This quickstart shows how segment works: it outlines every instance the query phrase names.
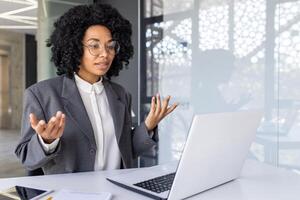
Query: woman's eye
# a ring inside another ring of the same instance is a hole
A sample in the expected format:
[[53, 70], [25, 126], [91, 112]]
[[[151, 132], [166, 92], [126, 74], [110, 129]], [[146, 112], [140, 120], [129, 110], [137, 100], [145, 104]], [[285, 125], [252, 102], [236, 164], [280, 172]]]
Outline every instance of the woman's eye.
[[90, 44], [89, 47], [93, 49], [98, 49], [99, 48], [99, 44]]
[[107, 45], [107, 49], [112, 50], [114, 50], [115, 46], [114, 48], [114, 45]]

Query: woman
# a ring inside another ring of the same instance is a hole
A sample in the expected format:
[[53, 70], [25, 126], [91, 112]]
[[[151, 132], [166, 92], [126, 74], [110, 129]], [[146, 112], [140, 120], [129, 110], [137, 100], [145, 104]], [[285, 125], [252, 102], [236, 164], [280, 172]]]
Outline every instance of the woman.
[[111, 76], [117, 76], [124, 65], [128, 65], [129, 61], [133, 54], [133, 47], [131, 41], [131, 24], [119, 14], [117, 10], [108, 5], [95, 4], [77, 6], [69, 10], [54, 23], [54, 30], [46, 45], [52, 49], [52, 60], [57, 68], [58, 77], [39, 82], [25, 90], [24, 99], [24, 108], [21, 132], [21, 139], [15, 152], [25, 167], [31, 171], [41, 167], [45, 174], [64, 173], [124, 168], [133, 167], [133, 159], [156, 144], [158, 137], [156, 127], [159, 122], [176, 108], [177, 104], [168, 107], [169, 97], [163, 100], [157, 95], [152, 98], [150, 111], [145, 121], [139, 126], [132, 130], [131, 107], [131, 96], [123, 87], [110, 81]]

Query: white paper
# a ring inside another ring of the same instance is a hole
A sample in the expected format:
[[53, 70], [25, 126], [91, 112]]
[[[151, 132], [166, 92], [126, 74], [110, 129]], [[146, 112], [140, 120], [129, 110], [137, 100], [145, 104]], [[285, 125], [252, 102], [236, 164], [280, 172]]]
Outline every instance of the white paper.
[[112, 198], [112, 194], [107, 192], [91, 193], [74, 191], [63, 189], [58, 191], [52, 196], [53, 198], [53, 200], [71, 200], [69, 199], [76, 200], [109, 200]]

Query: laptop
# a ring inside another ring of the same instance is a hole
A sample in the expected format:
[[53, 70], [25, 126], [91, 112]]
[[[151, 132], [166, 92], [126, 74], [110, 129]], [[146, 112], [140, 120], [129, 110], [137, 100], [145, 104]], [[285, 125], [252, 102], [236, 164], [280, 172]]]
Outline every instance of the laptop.
[[179, 199], [183, 199], [194, 195], [217, 186], [236, 179], [239, 175], [251, 144], [255, 137], [257, 129], [261, 120], [262, 112], [258, 111], [238, 111], [240, 112], [217, 113], [198, 115], [194, 116], [190, 127], [188, 136], [179, 163], [175, 162], [127, 171], [118, 175], [107, 177], [107, 180], [122, 187], [155, 199], [167, 199], [172, 200]]

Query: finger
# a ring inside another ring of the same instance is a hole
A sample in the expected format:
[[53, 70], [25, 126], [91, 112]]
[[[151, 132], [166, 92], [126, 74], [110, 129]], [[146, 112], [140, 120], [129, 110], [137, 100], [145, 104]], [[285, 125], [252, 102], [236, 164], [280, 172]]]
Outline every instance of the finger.
[[43, 135], [43, 133], [46, 127], [46, 124], [44, 120], [40, 120], [37, 124], [35, 128], [36, 133], [40, 134], [38, 135]]
[[61, 123], [61, 125], [58, 130], [58, 136], [57, 134], [58, 137], [56, 138], [60, 138], [62, 136], [65, 126], [65, 116], [66, 115], [62, 114]]
[[166, 112], [167, 111], [170, 98], [169, 94], [163, 101], [162, 103], [162, 107], [160, 115], [163, 116]]
[[157, 117], [160, 113], [161, 109], [161, 103], [160, 96], [158, 93], [156, 96], [156, 107], [155, 114]]
[[63, 112], [59, 111], [57, 112], [55, 118], [56, 116], [56, 122], [55, 126], [60, 126], [61, 121], [62, 113]]
[[50, 139], [51, 137], [51, 133], [53, 129], [56, 124], [56, 117], [52, 117], [49, 121], [47, 127], [45, 131], [45, 133]]
[[30, 123], [32, 128], [35, 129], [38, 123], [38, 121], [35, 115], [36, 114], [30, 113], [29, 118]]
[[153, 96], [151, 100], [151, 103], [150, 110], [149, 114], [154, 114], [155, 112], [155, 106], [156, 108], [155, 103], [155, 96]]
[[61, 115], [58, 120], [57, 117], [54, 125], [51, 131], [50, 130], [50, 134], [51, 138], [58, 138], [58, 131], [60, 127], [59, 128], [60, 122]]
[[62, 112], [61, 111], [57, 111], [56, 116], [56, 117], [58, 120], [59, 122], [62, 114]]
[[172, 112], [172, 111], [180, 104], [176, 103], [174, 104], [168, 108], [166, 114], [165, 112], [165, 116]]
[[62, 114], [60, 119], [59, 126], [60, 127], [62, 127], [64, 125], [65, 121], [65, 114]]
[[55, 116], [55, 120], [52, 130], [50, 129], [49, 131], [51, 138], [57, 138], [59, 127], [60, 129], [61, 123], [62, 113], [61, 111], [57, 111], [56, 115]]
[[65, 115], [60, 111], [58, 111], [56, 115], [56, 123], [51, 132], [51, 137], [53, 138], [57, 138], [61, 137], [62, 133], [60, 130], [63, 125], [64, 127], [65, 119]]

